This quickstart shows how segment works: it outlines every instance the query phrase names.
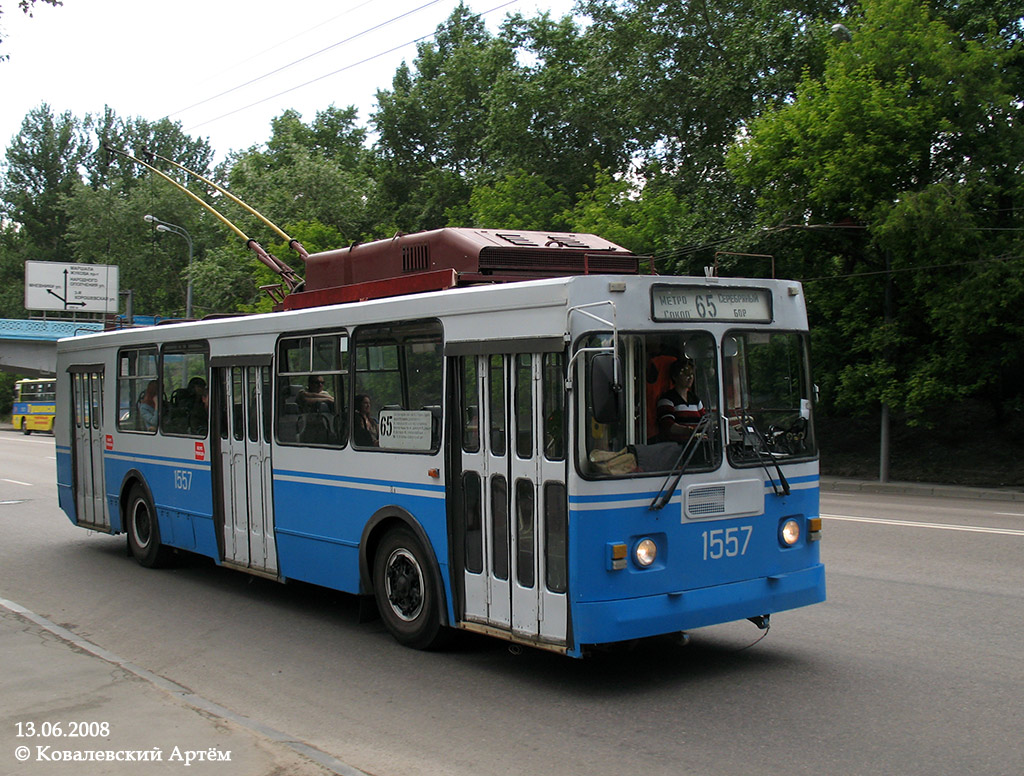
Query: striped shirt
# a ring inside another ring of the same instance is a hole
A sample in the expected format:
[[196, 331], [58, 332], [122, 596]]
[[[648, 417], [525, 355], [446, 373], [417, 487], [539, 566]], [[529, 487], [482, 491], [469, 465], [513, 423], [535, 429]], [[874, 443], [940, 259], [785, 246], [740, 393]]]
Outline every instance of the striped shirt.
[[691, 430], [705, 413], [701, 400], [692, 391], [685, 397], [681, 396], [676, 390], [672, 389], [664, 393], [659, 400], [657, 406], [659, 427], [663, 435], [669, 435], [674, 424], [680, 424], [688, 426]]

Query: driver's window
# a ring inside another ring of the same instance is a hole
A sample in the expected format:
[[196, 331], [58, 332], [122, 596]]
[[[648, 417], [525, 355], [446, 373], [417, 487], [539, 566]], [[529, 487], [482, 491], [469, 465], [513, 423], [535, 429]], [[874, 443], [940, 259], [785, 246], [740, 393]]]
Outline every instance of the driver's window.
[[[715, 342], [710, 334], [698, 330], [652, 335], [621, 335], [619, 349], [622, 355], [626, 413], [618, 424], [595, 423], [589, 400], [585, 403], [581, 427], [586, 444], [584, 469], [590, 474], [601, 476], [665, 473], [685, 460], [687, 471], [706, 471], [717, 467], [722, 460], [719, 421], [719, 380]], [[596, 335], [587, 343], [587, 347], [599, 347], [611, 342], [607, 335]]]

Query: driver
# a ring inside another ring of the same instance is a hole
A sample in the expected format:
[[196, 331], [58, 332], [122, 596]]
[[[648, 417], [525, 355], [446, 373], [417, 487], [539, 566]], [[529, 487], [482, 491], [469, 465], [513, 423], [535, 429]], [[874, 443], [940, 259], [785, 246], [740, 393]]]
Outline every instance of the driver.
[[669, 375], [673, 386], [660, 396], [657, 405], [659, 432], [661, 441], [672, 441], [684, 443], [689, 439], [705, 412], [704, 406], [693, 388], [695, 380], [695, 366], [689, 358], [680, 358], [670, 366]]

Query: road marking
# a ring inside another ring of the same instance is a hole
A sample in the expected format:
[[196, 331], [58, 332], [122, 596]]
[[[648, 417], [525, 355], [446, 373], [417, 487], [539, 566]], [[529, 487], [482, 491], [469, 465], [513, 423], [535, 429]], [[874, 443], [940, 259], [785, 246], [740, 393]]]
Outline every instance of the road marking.
[[0, 478], [0, 481], [6, 482], [19, 485], [28, 486], [33, 486], [33, 483], [24, 482], [12, 479], [4, 478]]
[[995, 512], [994, 514], [1002, 516], [1024, 517], [1024, 513], [1004, 512]]
[[1024, 530], [1012, 529], [1003, 529], [975, 526], [907, 521], [889, 519], [827, 514], [821, 514], [822, 518], [835, 520], [920, 528], [960, 531], [1016, 536], [1024, 536]]

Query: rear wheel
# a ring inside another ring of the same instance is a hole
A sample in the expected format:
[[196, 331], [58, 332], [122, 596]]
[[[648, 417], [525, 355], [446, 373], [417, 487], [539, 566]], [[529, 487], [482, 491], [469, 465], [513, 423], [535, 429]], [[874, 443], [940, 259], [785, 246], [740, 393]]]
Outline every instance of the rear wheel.
[[407, 527], [391, 529], [383, 538], [374, 559], [374, 594], [378, 608], [387, 628], [399, 643], [417, 649], [429, 649], [440, 645], [448, 634], [440, 621], [440, 603], [435, 576], [429, 563], [429, 557], [418, 539]]
[[130, 492], [126, 514], [126, 519], [129, 549], [139, 564], [149, 569], [162, 566], [166, 558], [166, 549], [161, 544], [159, 527], [155, 511], [145, 491], [137, 484]]

